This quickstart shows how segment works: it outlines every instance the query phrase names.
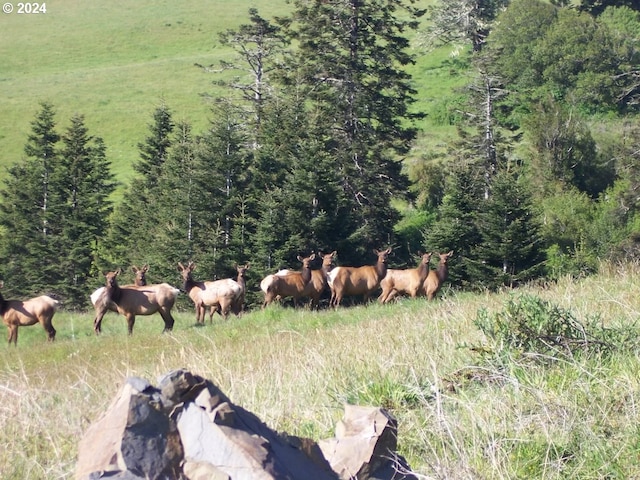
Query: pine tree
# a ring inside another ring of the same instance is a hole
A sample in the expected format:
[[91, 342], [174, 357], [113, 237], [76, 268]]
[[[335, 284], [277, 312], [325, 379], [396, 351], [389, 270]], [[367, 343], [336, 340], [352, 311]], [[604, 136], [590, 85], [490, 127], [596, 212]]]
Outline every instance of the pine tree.
[[343, 194], [341, 198], [345, 202], [341, 207], [343, 224], [350, 226], [344, 249], [352, 254], [352, 261], [370, 261], [370, 248], [380, 248], [392, 241], [394, 225], [399, 215], [391, 206], [392, 195], [405, 195], [407, 183], [397, 156], [407, 152], [417, 131], [409, 125], [413, 115], [408, 111], [415, 93], [405, 67], [414, 61], [406, 51], [409, 44], [404, 32], [417, 27], [417, 18], [421, 12], [412, 6], [414, 2], [403, 2], [396, 0], [345, 0], [330, 2], [298, 0], [295, 4], [290, 33], [300, 44], [291, 63], [297, 66], [287, 80], [293, 91], [302, 90], [310, 102], [309, 110], [315, 124], [322, 128], [319, 137], [325, 142], [324, 149], [331, 155]]
[[171, 144], [171, 137], [174, 127], [170, 109], [162, 103], [153, 113], [153, 121], [149, 126], [149, 133], [144, 143], [139, 143], [140, 159], [133, 163], [133, 170], [138, 174], [133, 177], [123, 193], [123, 198], [116, 206], [106, 239], [100, 244], [99, 269], [125, 268], [135, 262], [149, 263], [145, 257], [149, 251], [148, 246], [153, 238], [150, 232], [153, 227], [153, 205], [150, 200], [153, 190], [155, 189]]
[[51, 211], [51, 176], [57, 165], [58, 159], [56, 147], [60, 137], [55, 128], [55, 111], [50, 103], [41, 103], [41, 109], [31, 123], [32, 129], [25, 147], [26, 158], [10, 167], [1, 193], [2, 199], [0, 203], [0, 224], [3, 228], [0, 243], [0, 255], [4, 267], [2, 274], [6, 284], [8, 294], [15, 292], [25, 296], [52, 289], [57, 275], [57, 257], [50, 232], [50, 225], [55, 216]]
[[109, 197], [114, 191], [115, 185], [102, 139], [90, 136], [82, 115], [76, 115], [72, 117], [70, 126], [62, 138], [63, 146], [60, 152], [60, 161], [54, 173], [54, 210], [56, 219], [55, 228], [57, 234], [59, 289], [66, 297], [68, 307], [81, 307], [86, 303], [86, 283], [93, 274], [92, 270], [97, 240], [103, 235], [107, 228], [112, 207]]

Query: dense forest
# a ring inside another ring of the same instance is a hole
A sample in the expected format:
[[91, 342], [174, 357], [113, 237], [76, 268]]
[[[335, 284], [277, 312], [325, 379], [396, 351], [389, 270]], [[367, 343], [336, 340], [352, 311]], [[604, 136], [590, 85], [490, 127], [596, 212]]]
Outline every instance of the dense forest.
[[[640, 257], [640, 116], [640, 9], [633, 1], [458, 0], [441, 2], [426, 10], [418, 8], [413, 0], [294, 0], [291, 15], [267, 19], [251, 9], [242, 27], [222, 33], [219, 41], [236, 51], [235, 60], [202, 70], [224, 72], [215, 79], [228, 94], [212, 100], [211, 125], [202, 133], [173, 118], [170, 105], [159, 105], [149, 120], [148, 136], [140, 140], [134, 178], [119, 197], [103, 140], [88, 131], [82, 114], [74, 115], [67, 130], [59, 131], [55, 102], [43, 103], [32, 122], [22, 161], [12, 166], [0, 191], [0, 255], [6, 289], [19, 295], [57, 293], [69, 308], [87, 308], [87, 293], [102, 281], [101, 271], [150, 263], [154, 279], [177, 283], [176, 262], [195, 261], [199, 279], [232, 277], [235, 265], [250, 262], [254, 280], [283, 266], [296, 268], [298, 254], [337, 250], [340, 265], [373, 263], [373, 250], [393, 246], [392, 266], [414, 266], [419, 251], [455, 251], [450, 266], [450, 282], [458, 288], [493, 289], [538, 279], [553, 280], [565, 275], [588, 275], [596, 270], [600, 260], [633, 261]], [[469, 81], [430, 112], [415, 111], [416, 90], [407, 66], [443, 43], [456, 46], [450, 69]], [[457, 129], [457, 140], [438, 150], [416, 152], [417, 121], [426, 114]], [[419, 42], [421, 50], [409, 49], [410, 41]]]

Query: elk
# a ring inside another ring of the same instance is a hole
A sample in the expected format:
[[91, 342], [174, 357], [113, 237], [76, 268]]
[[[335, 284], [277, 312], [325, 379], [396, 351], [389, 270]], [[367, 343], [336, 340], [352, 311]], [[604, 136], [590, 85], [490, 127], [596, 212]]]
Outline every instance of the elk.
[[[132, 266], [132, 270], [135, 276], [134, 285], [137, 286], [144, 286], [147, 284], [146, 279], [146, 273], [149, 269], [149, 265], [145, 265], [140, 269], [134, 265]], [[104, 286], [97, 289], [90, 295], [90, 300], [95, 308], [96, 303], [105, 290]], [[117, 312], [117, 308], [114, 302], [110, 302], [108, 307], [110, 311]]]
[[264, 294], [263, 309], [267, 306], [277, 297], [283, 298], [288, 297], [293, 297], [294, 306], [303, 294], [312, 277], [310, 266], [311, 262], [315, 259], [315, 254], [311, 254], [310, 256], [305, 258], [297, 255], [297, 259], [302, 263], [302, 270], [299, 272], [294, 271], [278, 272], [282, 274], [277, 274], [269, 275], [262, 280], [260, 286]]
[[183, 281], [183, 289], [187, 293], [194, 303], [195, 307], [196, 319], [197, 324], [204, 325], [205, 307], [212, 307], [213, 312], [218, 311], [225, 320], [234, 306], [237, 308], [238, 303], [244, 295], [244, 290], [239, 283], [232, 279], [225, 279], [213, 281], [195, 281], [192, 277], [192, 272], [195, 270], [196, 266], [193, 262], [189, 262], [186, 267], [182, 263], [178, 263], [178, 270], [180, 271]]
[[[237, 279], [235, 280], [242, 289], [242, 293], [231, 307], [231, 312], [238, 316], [243, 312], [246, 289], [246, 271], [250, 268], [250, 264], [248, 263], [244, 266], [240, 266], [236, 265]], [[213, 320], [213, 316], [216, 312], [222, 315], [220, 305], [213, 305], [210, 309], [209, 317], [211, 323]]]
[[430, 271], [423, 284], [422, 294], [427, 296], [427, 300], [433, 300], [435, 296], [440, 289], [448, 274], [448, 267], [447, 262], [454, 252], [452, 251], [446, 253], [439, 253], [439, 262], [435, 271]]
[[[29, 326], [40, 323], [47, 333], [49, 342], [55, 339], [56, 331], [52, 324], [52, 318], [60, 303], [51, 297], [45, 295], [33, 298], [25, 301], [17, 300], [5, 300], [0, 293], [0, 315], [8, 329], [8, 344], [14, 343], [17, 347], [18, 333], [18, 327], [23, 326]], [[4, 282], [0, 281], [0, 288], [4, 288]]]
[[[301, 297], [309, 297], [311, 300], [311, 307], [316, 308], [319, 306], [320, 298], [328, 286], [327, 277], [328, 273], [331, 271], [337, 252], [333, 251], [332, 253], [324, 254], [322, 252], [318, 252], [318, 256], [322, 259], [322, 264], [320, 270], [311, 270], [311, 280], [306, 286], [301, 295]], [[292, 270], [281, 270], [274, 275], [283, 276], [289, 274]]]
[[157, 312], [163, 318], [165, 326], [163, 332], [172, 331], [174, 323], [171, 310], [179, 293], [178, 289], [166, 283], [142, 286], [129, 285], [120, 287], [117, 282], [117, 277], [121, 272], [120, 268], [113, 272], [109, 272], [105, 274], [106, 283], [104, 292], [95, 303], [96, 316], [94, 320], [94, 330], [96, 334], [101, 334], [101, 323], [104, 316], [111, 308], [113, 303], [116, 312], [124, 316], [127, 320], [128, 334], [132, 335], [136, 315], [151, 315]]
[[330, 305], [335, 307], [339, 306], [344, 296], [363, 295], [366, 304], [370, 296], [379, 286], [382, 279], [386, 276], [387, 270], [387, 258], [393, 249], [389, 248], [382, 251], [374, 250], [374, 253], [378, 256], [376, 265], [370, 265], [358, 267], [335, 267], [328, 275], [328, 282], [332, 292], [331, 296]]
[[407, 294], [414, 298], [418, 296], [429, 273], [429, 265], [432, 253], [426, 253], [421, 255], [421, 260], [417, 268], [400, 270], [394, 269], [388, 269], [385, 277], [380, 283], [380, 287], [382, 288], [382, 292], [378, 299], [380, 303], [387, 303], [400, 294]]

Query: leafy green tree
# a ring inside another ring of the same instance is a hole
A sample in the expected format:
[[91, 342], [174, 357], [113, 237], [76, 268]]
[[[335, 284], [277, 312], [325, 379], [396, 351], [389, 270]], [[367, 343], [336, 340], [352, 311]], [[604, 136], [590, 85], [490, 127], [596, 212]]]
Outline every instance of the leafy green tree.
[[614, 165], [598, 155], [596, 143], [587, 125], [576, 112], [550, 99], [540, 105], [528, 118], [525, 124], [531, 147], [532, 180], [536, 182], [539, 190], [548, 194], [553, 193], [558, 186], [567, 185], [573, 186], [594, 198], [612, 184], [615, 177]]
[[640, 7], [636, 0], [581, 0], [579, 7], [580, 10], [588, 12], [592, 15], [597, 16], [601, 14], [609, 7], [627, 7], [640, 12]]

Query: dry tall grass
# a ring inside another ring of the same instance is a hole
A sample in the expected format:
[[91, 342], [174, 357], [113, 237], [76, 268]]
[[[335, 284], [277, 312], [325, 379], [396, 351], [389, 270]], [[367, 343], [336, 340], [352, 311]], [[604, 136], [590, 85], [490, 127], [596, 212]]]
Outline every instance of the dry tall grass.
[[[529, 363], [515, 355], [500, 367], [485, 363], [468, 347], [485, 341], [473, 322], [480, 307], [498, 311], [513, 292], [471, 295], [444, 291], [444, 298], [434, 302], [404, 300], [394, 305], [343, 308], [337, 311], [311, 312], [274, 307], [196, 328], [192, 312], [177, 314], [175, 333], [162, 335], [161, 318], [140, 318], [132, 337], [127, 337], [124, 318], [110, 314], [106, 317], [103, 337], [93, 337], [90, 315], [57, 314], [53, 321], [59, 333], [55, 344], [46, 344], [44, 332], [37, 326], [21, 330], [18, 348], [4, 347], [0, 363], [0, 473], [2, 479], [52, 479], [73, 477], [77, 443], [86, 428], [105, 410], [126, 376], [141, 376], [152, 380], [172, 369], [186, 368], [215, 382], [236, 403], [250, 409], [275, 429], [318, 439], [330, 436], [346, 402], [385, 405], [399, 420], [399, 449], [422, 478], [480, 479], [535, 478], [630, 478], [640, 476], [638, 456], [640, 388], [638, 354], [621, 354], [611, 358], [595, 358]], [[606, 267], [599, 276], [578, 281], [566, 279], [553, 286], [521, 289], [572, 310], [578, 319], [597, 314], [607, 324], [632, 325], [637, 321], [640, 305], [637, 269]]]

